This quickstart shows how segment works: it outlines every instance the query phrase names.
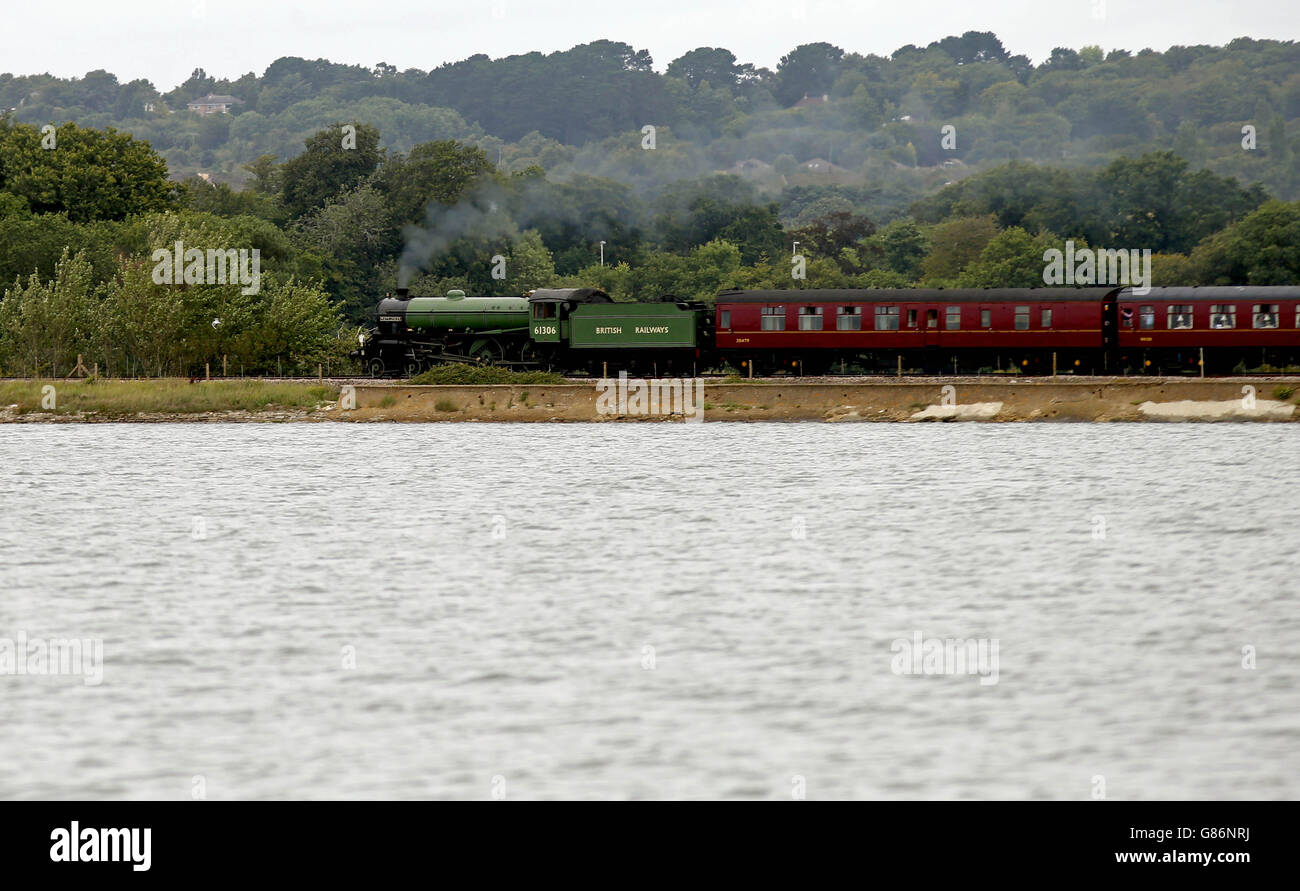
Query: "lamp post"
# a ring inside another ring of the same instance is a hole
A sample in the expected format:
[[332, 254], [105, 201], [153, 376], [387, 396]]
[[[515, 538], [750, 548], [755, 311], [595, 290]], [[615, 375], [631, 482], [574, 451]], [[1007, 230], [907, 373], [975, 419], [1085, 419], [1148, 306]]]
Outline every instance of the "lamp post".
[[606, 243], [607, 242], [603, 240], [599, 242], [600, 252], [600, 265], [603, 269], [604, 261], [603, 248]]

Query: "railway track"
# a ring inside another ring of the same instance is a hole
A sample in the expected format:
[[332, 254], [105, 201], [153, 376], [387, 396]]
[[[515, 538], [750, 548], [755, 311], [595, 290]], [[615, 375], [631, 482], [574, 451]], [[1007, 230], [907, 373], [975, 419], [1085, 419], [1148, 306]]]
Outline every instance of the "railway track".
[[[1168, 376], [1146, 375], [1007, 375], [992, 374], [926, 375], [904, 374], [798, 376], [788, 375], [742, 378], [719, 374], [699, 374], [697, 378], [718, 383], [803, 383], [807, 384], [929, 382], [949, 383], [1066, 382], [1106, 382], [1118, 380], [1149, 381], [1167, 380], [1176, 381], [1217, 381], [1240, 380], [1294, 382], [1300, 378], [1300, 372], [1288, 373], [1273, 372], [1265, 374], [1246, 373], [1200, 377], [1195, 375]], [[410, 386], [410, 380], [405, 378], [374, 378], [366, 376], [338, 377], [285, 377], [263, 376], [242, 379], [292, 383], [322, 383], [335, 385]], [[572, 384], [597, 382], [601, 378], [586, 376], [566, 376], [565, 381]], [[242, 378], [213, 378], [212, 380], [238, 380]], [[472, 386], [476, 384], [455, 384], [455, 386]]]

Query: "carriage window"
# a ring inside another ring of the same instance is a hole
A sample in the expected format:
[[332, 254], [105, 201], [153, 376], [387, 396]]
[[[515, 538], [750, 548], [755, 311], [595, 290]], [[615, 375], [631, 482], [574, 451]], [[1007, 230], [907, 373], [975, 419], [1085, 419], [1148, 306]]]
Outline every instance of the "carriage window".
[[721, 310], [719, 314], [719, 328], [728, 329], [731, 327], [730, 310]]
[[961, 326], [961, 307], [957, 306], [948, 306], [946, 310], [945, 326], [946, 330], [959, 330]]
[[857, 306], [847, 306], [839, 308], [837, 316], [837, 330], [861, 330], [861, 308]]
[[785, 310], [783, 305], [767, 306], [761, 308], [761, 330], [765, 330], [776, 331], [785, 330]]
[[823, 308], [819, 306], [800, 307], [798, 319], [799, 330], [822, 330], [823, 326]]
[[1029, 327], [1029, 306], [1017, 306], [1015, 309], [1015, 317], [1014, 326], [1016, 330], [1027, 330]]
[[937, 328], [938, 324], [938, 309], [928, 309], [926, 315], [926, 324], [927, 328]]
[[1167, 305], [1167, 328], [1172, 329], [1193, 329], [1193, 305]]
[[1223, 305], [1210, 305], [1210, 328], [1215, 329], [1230, 329], [1236, 327], [1236, 304], [1225, 304]]
[[991, 310], [985, 309], [981, 309], [980, 314], [980, 325], [984, 328], [991, 328]]
[[1041, 327], [1046, 328], [1050, 328], [1052, 325], [1052, 309], [1041, 309]]
[[1275, 304], [1258, 304], [1253, 306], [1253, 328], [1279, 328], [1279, 306]]
[[913, 328], [917, 326], [917, 310], [913, 309], [909, 309], [907, 312], [907, 326]]
[[1155, 323], [1155, 316], [1154, 307], [1150, 305], [1139, 306], [1139, 328], [1147, 330], [1154, 329]]
[[898, 330], [899, 326], [899, 308], [894, 306], [877, 306], [875, 309], [875, 330]]
[[1121, 327], [1129, 328], [1133, 328], [1133, 315], [1134, 315], [1132, 307], [1122, 307], [1120, 311]]

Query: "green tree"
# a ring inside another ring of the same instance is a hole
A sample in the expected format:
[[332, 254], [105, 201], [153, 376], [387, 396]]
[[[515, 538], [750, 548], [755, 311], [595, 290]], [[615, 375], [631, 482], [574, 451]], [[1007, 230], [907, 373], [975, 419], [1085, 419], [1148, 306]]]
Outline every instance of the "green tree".
[[[328, 199], [357, 184], [374, 172], [381, 159], [378, 130], [371, 126], [354, 122], [350, 125], [338, 124], [320, 130], [306, 141], [304, 152], [284, 164], [281, 173], [283, 202], [290, 215], [296, 218], [325, 203]], [[355, 127], [355, 133], [344, 128]]]
[[1054, 247], [1060, 250], [1060, 245], [1054, 237], [1045, 234], [1035, 237], [1018, 227], [1013, 227], [1000, 233], [989, 242], [976, 261], [968, 266], [958, 278], [958, 286], [973, 288], [1023, 288], [1042, 287], [1045, 262], [1043, 256], [1046, 250]]
[[99, 307], [90, 264], [83, 254], [70, 255], [66, 249], [56, 265], [53, 279], [46, 281], [33, 272], [25, 284], [20, 280], [6, 291], [0, 305], [0, 368], [11, 374], [17, 371], [30, 376], [55, 376], [73, 371], [78, 355], [90, 353], [99, 323]]
[[922, 263], [922, 281], [929, 286], [941, 285], [955, 281], [964, 269], [978, 258], [989, 243], [998, 233], [996, 219], [991, 215], [977, 217], [959, 218], [940, 223], [929, 230], [930, 251]]
[[915, 282], [920, 278], [923, 261], [929, 251], [929, 241], [918, 225], [909, 218], [892, 222], [864, 240], [859, 254], [868, 269], [884, 269], [902, 276], [909, 282]]
[[669, 63], [665, 74], [670, 77], [680, 77], [687, 81], [692, 88], [698, 88], [702, 82], [716, 88], [722, 87], [730, 90], [738, 85], [745, 67], [738, 64], [733, 53], [723, 48], [701, 47], [686, 53]]
[[555, 269], [551, 253], [547, 250], [537, 230], [525, 230], [511, 245], [506, 264], [507, 278], [499, 282], [498, 295], [523, 295], [534, 288], [549, 286], [555, 277]]
[[399, 224], [425, 221], [428, 204], [454, 205], [475, 188], [491, 180], [494, 169], [481, 149], [464, 145], [452, 140], [440, 140], [416, 145], [407, 156], [389, 157], [376, 175], [376, 185], [386, 197], [394, 220]]
[[65, 213], [71, 221], [120, 220], [129, 215], [168, 208], [171, 204], [166, 163], [150, 145], [111, 128], [103, 130], [86, 129], [69, 122], [46, 133], [26, 124], [12, 124], [0, 117], [0, 190], [23, 198], [33, 213]]
[[1300, 281], [1300, 202], [1283, 202], [1274, 200], [1266, 203], [1240, 221], [1210, 236], [1200, 243], [1192, 253], [1190, 258], [1200, 284], [1235, 285], [1290, 285]]
[[844, 54], [843, 50], [828, 43], [802, 44], [781, 58], [776, 71], [778, 83], [775, 93], [778, 100], [787, 107], [792, 105], [806, 95], [812, 97], [829, 93], [836, 80]]

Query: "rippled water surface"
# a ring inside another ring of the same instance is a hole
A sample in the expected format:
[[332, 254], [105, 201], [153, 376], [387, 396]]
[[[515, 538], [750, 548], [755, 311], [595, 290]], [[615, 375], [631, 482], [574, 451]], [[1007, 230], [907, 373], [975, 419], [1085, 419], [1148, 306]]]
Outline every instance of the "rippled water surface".
[[[0, 798], [189, 798], [197, 784], [209, 798], [785, 798], [1089, 798], [1103, 776], [1107, 798], [1295, 798], [1300, 791], [1300, 612], [1296, 608], [1300, 446], [1294, 425], [806, 425], [800, 424], [320, 425], [41, 425], [0, 427], [0, 637], [103, 639], [103, 679], [0, 674]], [[907, 676], [894, 672], [894, 640], [923, 637], [998, 639], [997, 684], [966, 675]]]

